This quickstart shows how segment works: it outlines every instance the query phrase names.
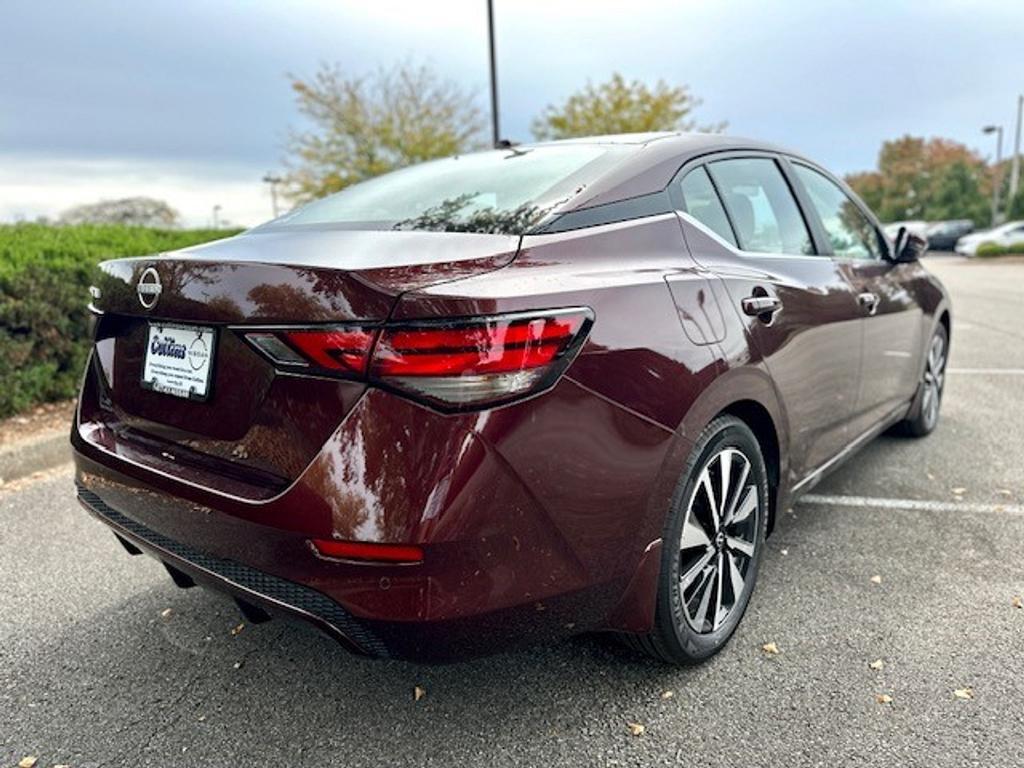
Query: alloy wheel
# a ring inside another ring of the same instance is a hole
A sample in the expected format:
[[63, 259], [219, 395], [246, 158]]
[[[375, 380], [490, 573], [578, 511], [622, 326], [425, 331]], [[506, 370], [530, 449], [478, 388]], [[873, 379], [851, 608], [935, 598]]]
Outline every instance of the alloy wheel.
[[751, 471], [751, 462], [743, 452], [733, 447], [725, 447], [712, 456], [701, 470], [689, 500], [680, 541], [680, 566], [679, 589], [686, 621], [695, 632], [706, 634], [718, 630], [743, 598], [757, 543], [761, 512], [756, 476]]
[[933, 338], [929, 350], [923, 383], [924, 389], [921, 408], [927, 428], [931, 429], [937, 421], [941, 397], [943, 388], [946, 359], [944, 338], [937, 333]]

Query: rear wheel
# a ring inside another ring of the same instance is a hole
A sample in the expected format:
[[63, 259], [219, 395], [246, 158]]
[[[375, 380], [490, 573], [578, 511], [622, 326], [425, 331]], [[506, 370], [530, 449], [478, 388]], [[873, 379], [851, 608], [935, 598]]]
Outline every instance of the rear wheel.
[[654, 628], [646, 635], [628, 635], [630, 644], [655, 658], [672, 664], [696, 664], [720, 650], [732, 635], [744, 613], [754, 588], [766, 532], [768, 512], [767, 474], [759, 445], [751, 429], [740, 419], [726, 415], [715, 419], [699, 436], [677, 490], [663, 532], [663, 549]]
[[948, 354], [948, 334], [944, 325], [939, 323], [929, 345], [926, 363], [915, 402], [914, 410], [908, 418], [898, 424], [898, 431], [910, 436], [919, 437], [927, 435], [934, 430], [938, 422], [942, 396], [944, 388], [946, 365]]

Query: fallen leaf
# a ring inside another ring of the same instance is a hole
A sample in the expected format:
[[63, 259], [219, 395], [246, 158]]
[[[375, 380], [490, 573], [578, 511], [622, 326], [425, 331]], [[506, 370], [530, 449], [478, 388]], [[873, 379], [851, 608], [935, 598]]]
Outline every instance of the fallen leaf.
[[781, 549], [781, 555], [785, 556], [788, 555], [788, 549]]
[[671, 690], [666, 690], [661, 693], [661, 699], [665, 700], [670, 699], [674, 696], [674, 692]]
[[890, 704], [894, 701], [891, 695], [885, 694], [877, 694], [875, 697], [877, 704]]
[[243, 665], [244, 662], [240, 660], [234, 663], [233, 668], [236, 670], [240, 669]]
[[882, 579], [881, 575], [875, 575], [870, 578], [870, 580], [872, 583], [877, 585], [882, 583]]
[[879, 659], [870, 663], [869, 666], [872, 670], [879, 670], [883, 669], [885, 665], [883, 659]]
[[928, 480], [933, 481], [935, 480], [935, 476], [932, 472], [927, 472], [926, 475], [928, 479]]
[[966, 493], [967, 489], [963, 487], [956, 487], [951, 489], [954, 495], [962, 495]]
[[1020, 609], [1024, 608], [1024, 600], [1019, 596], [1013, 596], [1011, 603], [1014, 608]]
[[236, 636], [242, 632], [245, 627], [244, 623], [241, 623], [231, 629], [229, 633], [233, 636]]
[[1013, 494], [1011, 490], [1009, 489], [1001, 488], [996, 490], [998, 493], [1004, 496], [1011, 497]]
[[426, 690], [419, 686], [414, 686], [414, 701], [419, 702], [426, 694]]
[[162, 611], [161, 612], [161, 617], [165, 619], [169, 617], [170, 617], [173, 612], [171, 608], [167, 608]]
[[775, 642], [770, 642], [762, 645], [762, 651], [767, 654], [772, 655], [778, 654], [780, 652], [778, 647]]
[[953, 693], [955, 697], [961, 699], [966, 700], [970, 700], [974, 699], [974, 694], [973, 689], [969, 687], [955, 689]]
[[66, 764], [56, 764], [51, 768], [70, 768], [70, 765]]
[[646, 730], [644, 725], [638, 723], [628, 722], [627, 725], [631, 734], [635, 737], [638, 737], [644, 734], [645, 730]]
[[18, 768], [34, 768], [38, 760], [38, 758], [34, 756], [26, 756], [20, 760], [18, 764]]

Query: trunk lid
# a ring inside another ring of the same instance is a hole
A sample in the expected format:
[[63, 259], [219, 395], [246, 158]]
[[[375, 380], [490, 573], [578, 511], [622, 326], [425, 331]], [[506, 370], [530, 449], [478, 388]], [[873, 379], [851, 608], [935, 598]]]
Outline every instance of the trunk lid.
[[[284, 232], [256, 232], [168, 254], [103, 262], [94, 307], [99, 312], [93, 370], [83, 392], [82, 420], [93, 420], [91, 433], [120, 441], [138, 462], [149, 456], [164, 471], [169, 460], [193, 473], [210, 473], [210, 484], [230, 475], [237, 494], [262, 499], [280, 491], [301, 473], [361, 396], [366, 385], [355, 381], [281, 375], [241, 338], [239, 331], [249, 326], [306, 325], [353, 321], [384, 322], [402, 292], [501, 268], [514, 258], [520, 239], [515, 236], [453, 233], [331, 230], [315, 229]], [[143, 388], [142, 379], [151, 326], [164, 324], [214, 328], [210, 391], [206, 400], [191, 400]], [[140, 282], [160, 285], [139, 290]]]

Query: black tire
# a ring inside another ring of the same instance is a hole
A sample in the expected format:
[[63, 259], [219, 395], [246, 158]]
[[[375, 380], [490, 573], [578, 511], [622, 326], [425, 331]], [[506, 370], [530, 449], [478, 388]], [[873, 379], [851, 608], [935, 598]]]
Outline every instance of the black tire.
[[[663, 532], [662, 558], [654, 626], [649, 634], [623, 636], [629, 646], [658, 660], [675, 665], [694, 665], [706, 660], [723, 648], [740, 622], [752, 595], [767, 533], [769, 497], [766, 467], [754, 432], [741, 420], [732, 416], [721, 416], [712, 421], [698, 438], [675, 492]], [[736, 490], [722, 501], [720, 518], [738, 518], [751, 502], [750, 493], [756, 498], [756, 509], [738, 522], [716, 527], [710, 497], [718, 494], [723, 484], [723, 462], [729, 462], [729, 487]], [[704, 470], [708, 470], [709, 493], [702, 483]], [[737, 452], [747, 461], [746, 480]], [[742, 574], [738, 596], [733, 576]], [[684, 585], [682, 576], [697, 573]], [[700, 541], [702, 536], [710, 541], [706, 546]], [[698, 570], [709, 555], [712, 559]], [[700, 611], [707, 602], [706, 613]], [[717, 606], [709, 604], [717, 598]]]
[[923, 373], [911, 410], [906, 419], [896, 425], [895, 432], [912, 437], [922, 437], [931, 433], [938, 423], [945, 380], [945, 369], [948, 358], [949, 340], [945, 326], [939, 323], [929, 343], [926, 353], [926, 361]]

